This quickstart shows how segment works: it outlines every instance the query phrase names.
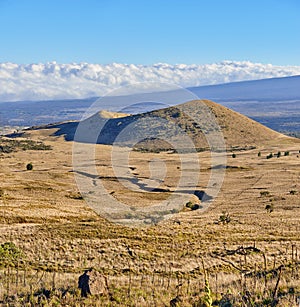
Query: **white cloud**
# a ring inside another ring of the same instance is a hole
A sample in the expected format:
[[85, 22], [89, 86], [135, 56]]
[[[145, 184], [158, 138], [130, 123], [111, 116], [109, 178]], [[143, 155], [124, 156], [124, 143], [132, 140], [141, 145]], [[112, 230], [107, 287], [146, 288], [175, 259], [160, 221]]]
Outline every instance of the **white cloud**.
[[59, 99], [72, 98], [83, 98], [103, 95], [107, 93], [111, 90], [127, 84], [142, 82], [163, 82], [175, 84], [186, 87], [216, 84], [238, 81], [260, 79], [296, 75], [300, 75], [300, 66], [276, 66], [269, 64], [265, 64], [246, 62], [225, 61], [220, 63], [201, 65], [189, 65], [183, 64], [173, 65], [162, 63], [146, 66], [147, 65], [122, 64], [114, 63], [105, 65], [84, 63], [58, 64], [54, 62], [43, 64], [26, 64], [0, 63], [0, 101], [35, 100]]

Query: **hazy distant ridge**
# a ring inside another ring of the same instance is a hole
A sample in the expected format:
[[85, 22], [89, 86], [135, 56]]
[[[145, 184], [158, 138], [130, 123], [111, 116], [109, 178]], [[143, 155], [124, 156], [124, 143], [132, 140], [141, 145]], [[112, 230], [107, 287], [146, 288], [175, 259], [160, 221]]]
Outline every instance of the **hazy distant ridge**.
[[206, 86], [188, 88], [193, 92], [199, 96], [199, 98], [205, 98], [223, 102], [228, 101], [237, 101], [250, 100], [261, 101], [270, 100], [274, 101], [295, 100], [300, 100], [300, 76], [292, 76], [294, 77], [272, 78], [268, 79], [239, 82], [225, 84]]

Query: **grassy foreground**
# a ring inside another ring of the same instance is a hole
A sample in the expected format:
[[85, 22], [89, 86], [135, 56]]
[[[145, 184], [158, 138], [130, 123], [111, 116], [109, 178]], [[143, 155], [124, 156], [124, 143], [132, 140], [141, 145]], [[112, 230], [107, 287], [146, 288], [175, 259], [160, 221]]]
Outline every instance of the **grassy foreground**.
[[[227, 225], [202, 222], [200, 228], [197, 222], [181, 222], [167, 222], [164, 227], [156, 226], [145, 229], [134, 229], [121, 227], [100, 220], [94, 221], [60, 224], [32, 226], [26, 225], [1, 228], [1, 241], [5, 240], [15, 243], [1, 245], [0, 251], [1, 267], [1, 292], [0, 301], [3, 306], [169, 306], [171, 301], [177, 301], [178, 306], [297, 306], [296, 301], [300, 295], [299, 272], [299, 254], [297, 240], [286, 235], [280, 240], [272, 240], [270, 232], [268, 238], [248, 236], [246, 232], [241, 232], [241, 224], [233, 221]], [[93, 296], [83, 300], [77, 288], [77, 279], [85, 268], [93, 268], [91, 275], [91, 289]], [[219, 236], [219, 245], [214, 239]]]
[[[39, 133], [38, 138], [51, 147], [31, 148], [27, 150], [3, 152], [0, 156], [1, 172], [0, 195], [0, 306], [7, 306], [298, 306], [300, 295], [299, 267], [300, 263], [300, 227], [299, 144], [287, 140], [280, 145], [272, 144], [254, 149], [235, 152], [235, 158], [229, 153], [225, 180], [218, 197], [207, 211], [200, 214], [187, 208], [169, 220], [150, 227], [140, 228], [130, 228], [111, 223], [96, 215], [79, 195], [75, 183], [70, 160], [71, 148], [69, 144], [59, 139], [51, 140]], [[86, 268], [93, 268], [91, 275], [91, 297], [81, 298], [77, 286], [78, 278]], [[142, 158], [146, 161], [152, 158], [148, 153], [134, 153], [131, 163], [139, 176], [145, 176]], [[174, 156], [167, 153], [158, 153], [156, 157], [167, 158], [174, 167], [166, 179], [170, 186], [177, 164], [172, 160]], [[199, 154], [204, 179], [209, 166], [209, 159], [206, 152]], [[108, 171], [102, 175], [107, 177], [106, 186], [117, 194], [118, 186]], [[108, 168], [104, 158], [98, 162], [103, 172]], [[33, 170], [25, 170], [28, 162], [33, 164]], [[274, 156], [279, 151], [283, 152], [280, 157]], [[272, 151], [274, 157], [265, 159]], [[104, 153], [107, 147], [100, 147]]]

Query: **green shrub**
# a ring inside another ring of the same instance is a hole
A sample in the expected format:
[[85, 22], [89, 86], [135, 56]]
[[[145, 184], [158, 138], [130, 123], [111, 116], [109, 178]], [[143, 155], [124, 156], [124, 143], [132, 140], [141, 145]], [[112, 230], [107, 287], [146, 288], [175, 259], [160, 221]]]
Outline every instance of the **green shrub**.
[[24, 150], [50, 150], [53, 148], [49, 145], [46, 145], [42, 142], [38, 142], [30, 140], [21, 140], [11, 139], [0, 137], [1, 146], [0, 147], [0, 152], [6, 153], [10, 153], [15, 151]]
[[186, 207], [191, 209], [192, 210], [197, 210], [201, 207], [200, 206], [199, 204], [194, 204], [190, 201], [186, 203]]
[[274, 207], [273, 204], [267, 204], [265, 208], [265, 210], [268, 210], [266, 211], [270, 213], [274, 211]]
[[232, 158], [236, 158], [236, 154], [234, 152], [232, 155]]
[[271, 153], [265, 158], [268, 159], [273, 158], [273, 154]]
[[280, 158], [281, 154], [280, 150], [279, 152], [278, 150], [277, 157], [278, 158]]
[[261, 152], [258, 152], [258, 157], [261, 157]]
[[181, 113], [182, 112], [178, 111], [172, 114], [172, 116], [173, 118], [177, 118], [181, 117]]
[[289, 151], [285, 151], [284, 154], [284, 156], [289, 156]]
[[16, 245], [12, 242], [5, 242], [7, 243], [0, 244], [0, 267], [4, 265], [5, 266], [9, 265], [9, 266], [14, 264], [21, 258], [22, 254], [22, 253]]
[[26, 166], [26, 168], [28, 171], [33, 170], [33, 166], [32, 163], [28, 163]]
[[189, 200], [186, 204], [187, 209], [188, 208], [192, 208], [190, 207], [194, 204], [190, 201]]
[[261, 197], [265, 197], [270, 195], [270, 192], [268, 191], [261, 191], [260, 194]]
[[223, 212], [221, 216], [219, 218], [219, 223], [226, 224], [228, 224], [231, 220], [230, 214], [227, 212]]

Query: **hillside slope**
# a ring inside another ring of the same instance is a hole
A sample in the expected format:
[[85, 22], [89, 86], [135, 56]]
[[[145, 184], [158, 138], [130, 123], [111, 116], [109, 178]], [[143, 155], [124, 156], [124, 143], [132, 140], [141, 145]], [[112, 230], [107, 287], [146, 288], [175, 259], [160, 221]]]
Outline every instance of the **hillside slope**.
[[[112, 144], [116, 142], [120, 145], [127, 145], [131, 146], [135, 145], [136, 149], [145, 150], [168, 150], [173, 148], [171, 144], [178, 141], [183, 135], [188, 136], [199, 150], [208, 149], [207, 138], [212, 138], [214, 133], [220, 137], [221, 132], [223, 136], [228, 150], [240, 148], [246, 148], [259, 146], [279, 138], [282, 139], [287, 137], [264, 126], [238, 113], [218, 104], [208, 100], [195, 100], [176, 106], [135, 115], [121, 114], [103, 111], [99, 112], [83, 121], [79, 124], [78, 122], [68, 122], [38, 127], [34, 129], [57, 129], [51, 133], [56, 136], [64, 136], [66, 140], [72, 141], [75, 137], [77, 141], [90, 143], [95, 141], [95, 135], [97, 135], [97, 143], [104, 144]], [[75, 134], [78, 127], [80, 128], [80, 133]]]

